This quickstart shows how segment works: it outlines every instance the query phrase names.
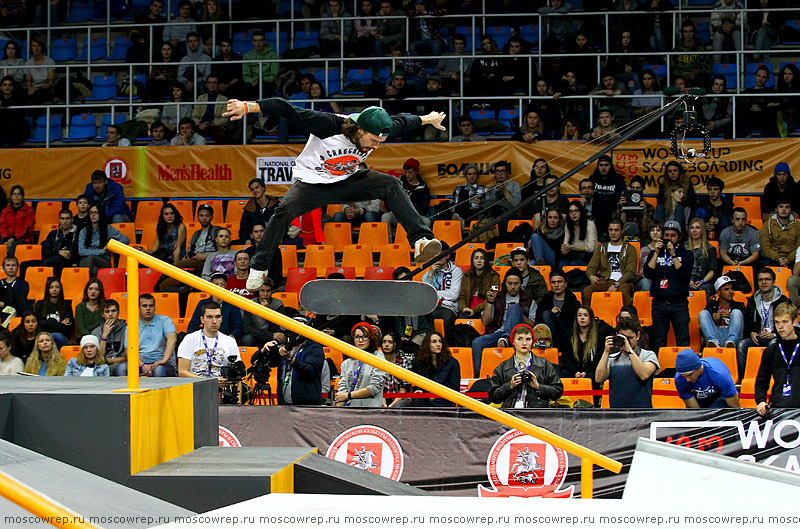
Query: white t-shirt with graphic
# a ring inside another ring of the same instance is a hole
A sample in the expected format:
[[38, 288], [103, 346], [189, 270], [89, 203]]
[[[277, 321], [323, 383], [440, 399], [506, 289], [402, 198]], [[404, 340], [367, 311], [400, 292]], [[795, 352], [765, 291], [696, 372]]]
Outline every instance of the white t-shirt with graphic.
[[235, 356], [236, 360], [240, 360], [240, 353], [237, 343], [233, 338], [222, 333], [218, 333], [216, 338], [210, 338], [206, 336], [204, 341], [203, 330], [201, 329], [187, 335], [181, 343], [178, 349], [178, 358], [185, 358], [191, 361], [190, 371], [197, 376], [216, 377], [221, 377], [221, 367], [228, 365], [228, 356]]
[[620, 256], [622, 248], [622, 245], [612, 245], [610, 242], [607, 247], [607, 258], [612, 270], [609, 278], [614, 281], [618, 281], [622, 276], [620, 261]]

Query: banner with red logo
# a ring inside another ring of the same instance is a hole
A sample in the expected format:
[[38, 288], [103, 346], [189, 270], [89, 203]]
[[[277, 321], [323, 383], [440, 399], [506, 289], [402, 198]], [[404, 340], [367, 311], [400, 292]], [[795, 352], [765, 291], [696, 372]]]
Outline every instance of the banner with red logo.
[[[4, 149], [0, 172], [7, 188], [14, 184], [24, 185], [28, 199], [72, 199], [84, 191], [93, 171], [101, 169], [111, 178], [121, 183], [128, 198], [178, 197], [240, 197], [249, 195], [247, 183], [254, 177], [263, 180], [272, 195], [283, 196], [291, 183], [295, 157], [301, 152], [302, 144], [282, 145], [105, 148], [91, 147], [36, 149]], [[531, 144], [503, 141], [490, 142], [385, 144], [367, 157], [366, 164], [374, 169], [400, 176], [405, 161], [412, 157], [420, 162], [420, 170], [434, 195], [449, 196], [456, 185], [462, 184], [465, 164], [477, 164], [481, 183], [493, 183], [493, 165], [502, 159], [512, 163], [512, 177], [521, 184], [527, 183], [533, 162], [538, 158], [548, 160], [553, 174], [560, 176], [599, 150], [597, 146], [575, 141], [548, 141]], [[707, 157], [682, 162], [698, 192], [705, 193], [704, 183], [712, 175], [726, 182], [725, 193], [760, 193], [773, 172], [776, 164], [785, 161], [798, 173], [800, 168], [795, 162], [800, 156], [800, 138], [714, 141]], [[647, 184], [646, 193], [655, 194], [666, 163], [675, 159], [669, 152], [669, 140], [626, 141], [611, 154], [616, 168], [627, 180], [636, 175], [643, 177]], [[580, 178], [589, 176], [595, 168], [591, 163], [561, 187], [564, 193], [576, 194]]]
[[[444, 494], [461, 496], [580, 497], [580, 459], [560, 448], [462, 409], [349, 409], [301, 407], [222, 406], [219, 412], [219, 423], [244, 446], [314, 446], [329, 457], [359, 469]], [[765, 419], [750, 409], [724, 410], [641, 410], [545, 409], [541, 410], [514, 410], [513, 414], [553, 433], [622, 462], [624, 470], [618, 475], [596, 467], [594, 475], [594, 497], [621, 497], [637, 439], [642, 437], [712, 452], [800, 473], [800, 410], [775, 410]]]

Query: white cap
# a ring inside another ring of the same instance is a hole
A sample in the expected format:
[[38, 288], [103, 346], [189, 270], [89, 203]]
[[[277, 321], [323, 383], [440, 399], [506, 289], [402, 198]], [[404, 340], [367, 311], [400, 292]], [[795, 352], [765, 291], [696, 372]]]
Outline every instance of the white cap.
[[715, 286], [715, 290], [719, 290], [720, 289], [725, 285], [729, 283], [734, 283], [735, 281], [727, 275], [723, 275], [716, 280], [714, 286]]

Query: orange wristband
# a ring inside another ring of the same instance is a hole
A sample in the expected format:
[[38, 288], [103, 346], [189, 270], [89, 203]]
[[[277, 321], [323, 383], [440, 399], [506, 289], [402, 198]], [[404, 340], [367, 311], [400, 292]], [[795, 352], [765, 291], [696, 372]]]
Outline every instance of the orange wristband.
[[249, 112], [249, 104], [248, 102], [244, 102], [244, 114], [248, 114]]

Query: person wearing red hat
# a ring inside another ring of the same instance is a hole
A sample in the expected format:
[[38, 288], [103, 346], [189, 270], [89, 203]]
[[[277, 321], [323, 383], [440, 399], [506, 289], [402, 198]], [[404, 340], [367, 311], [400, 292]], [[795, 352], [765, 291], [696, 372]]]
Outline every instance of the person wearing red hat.
[[285, 118], [309, 134], [309, 138], [293, 169], [294, 183], [278, 206], [269, 221], [265, 233], [251, 262], [251, 271], [246, 285], [249, 290], [257, 290], [262, 284], [272, 257], [294, 218], [326, 205], [376, 199], [383, 200], [407, 231], [409, 242], [415, 247], [416, 262], [426, 262], [439, 254], [441, 247], [422, 216], [414, 206], [397, 178], [377, 171], [358, 168], [371, 152], [389, 138], [424, 125], [431, 125], [443, 131], [444, 112], [432, 112], [421, 117], [403, 113], [392, 117], [381, 107], [369, 107], [361, 112], [347, 116], [299, 108], [280, 98], [272, 98], [251, 102], [229, 99], [224, 116], [236, 121], [249, 113], [261, 113], [267, 116]]

